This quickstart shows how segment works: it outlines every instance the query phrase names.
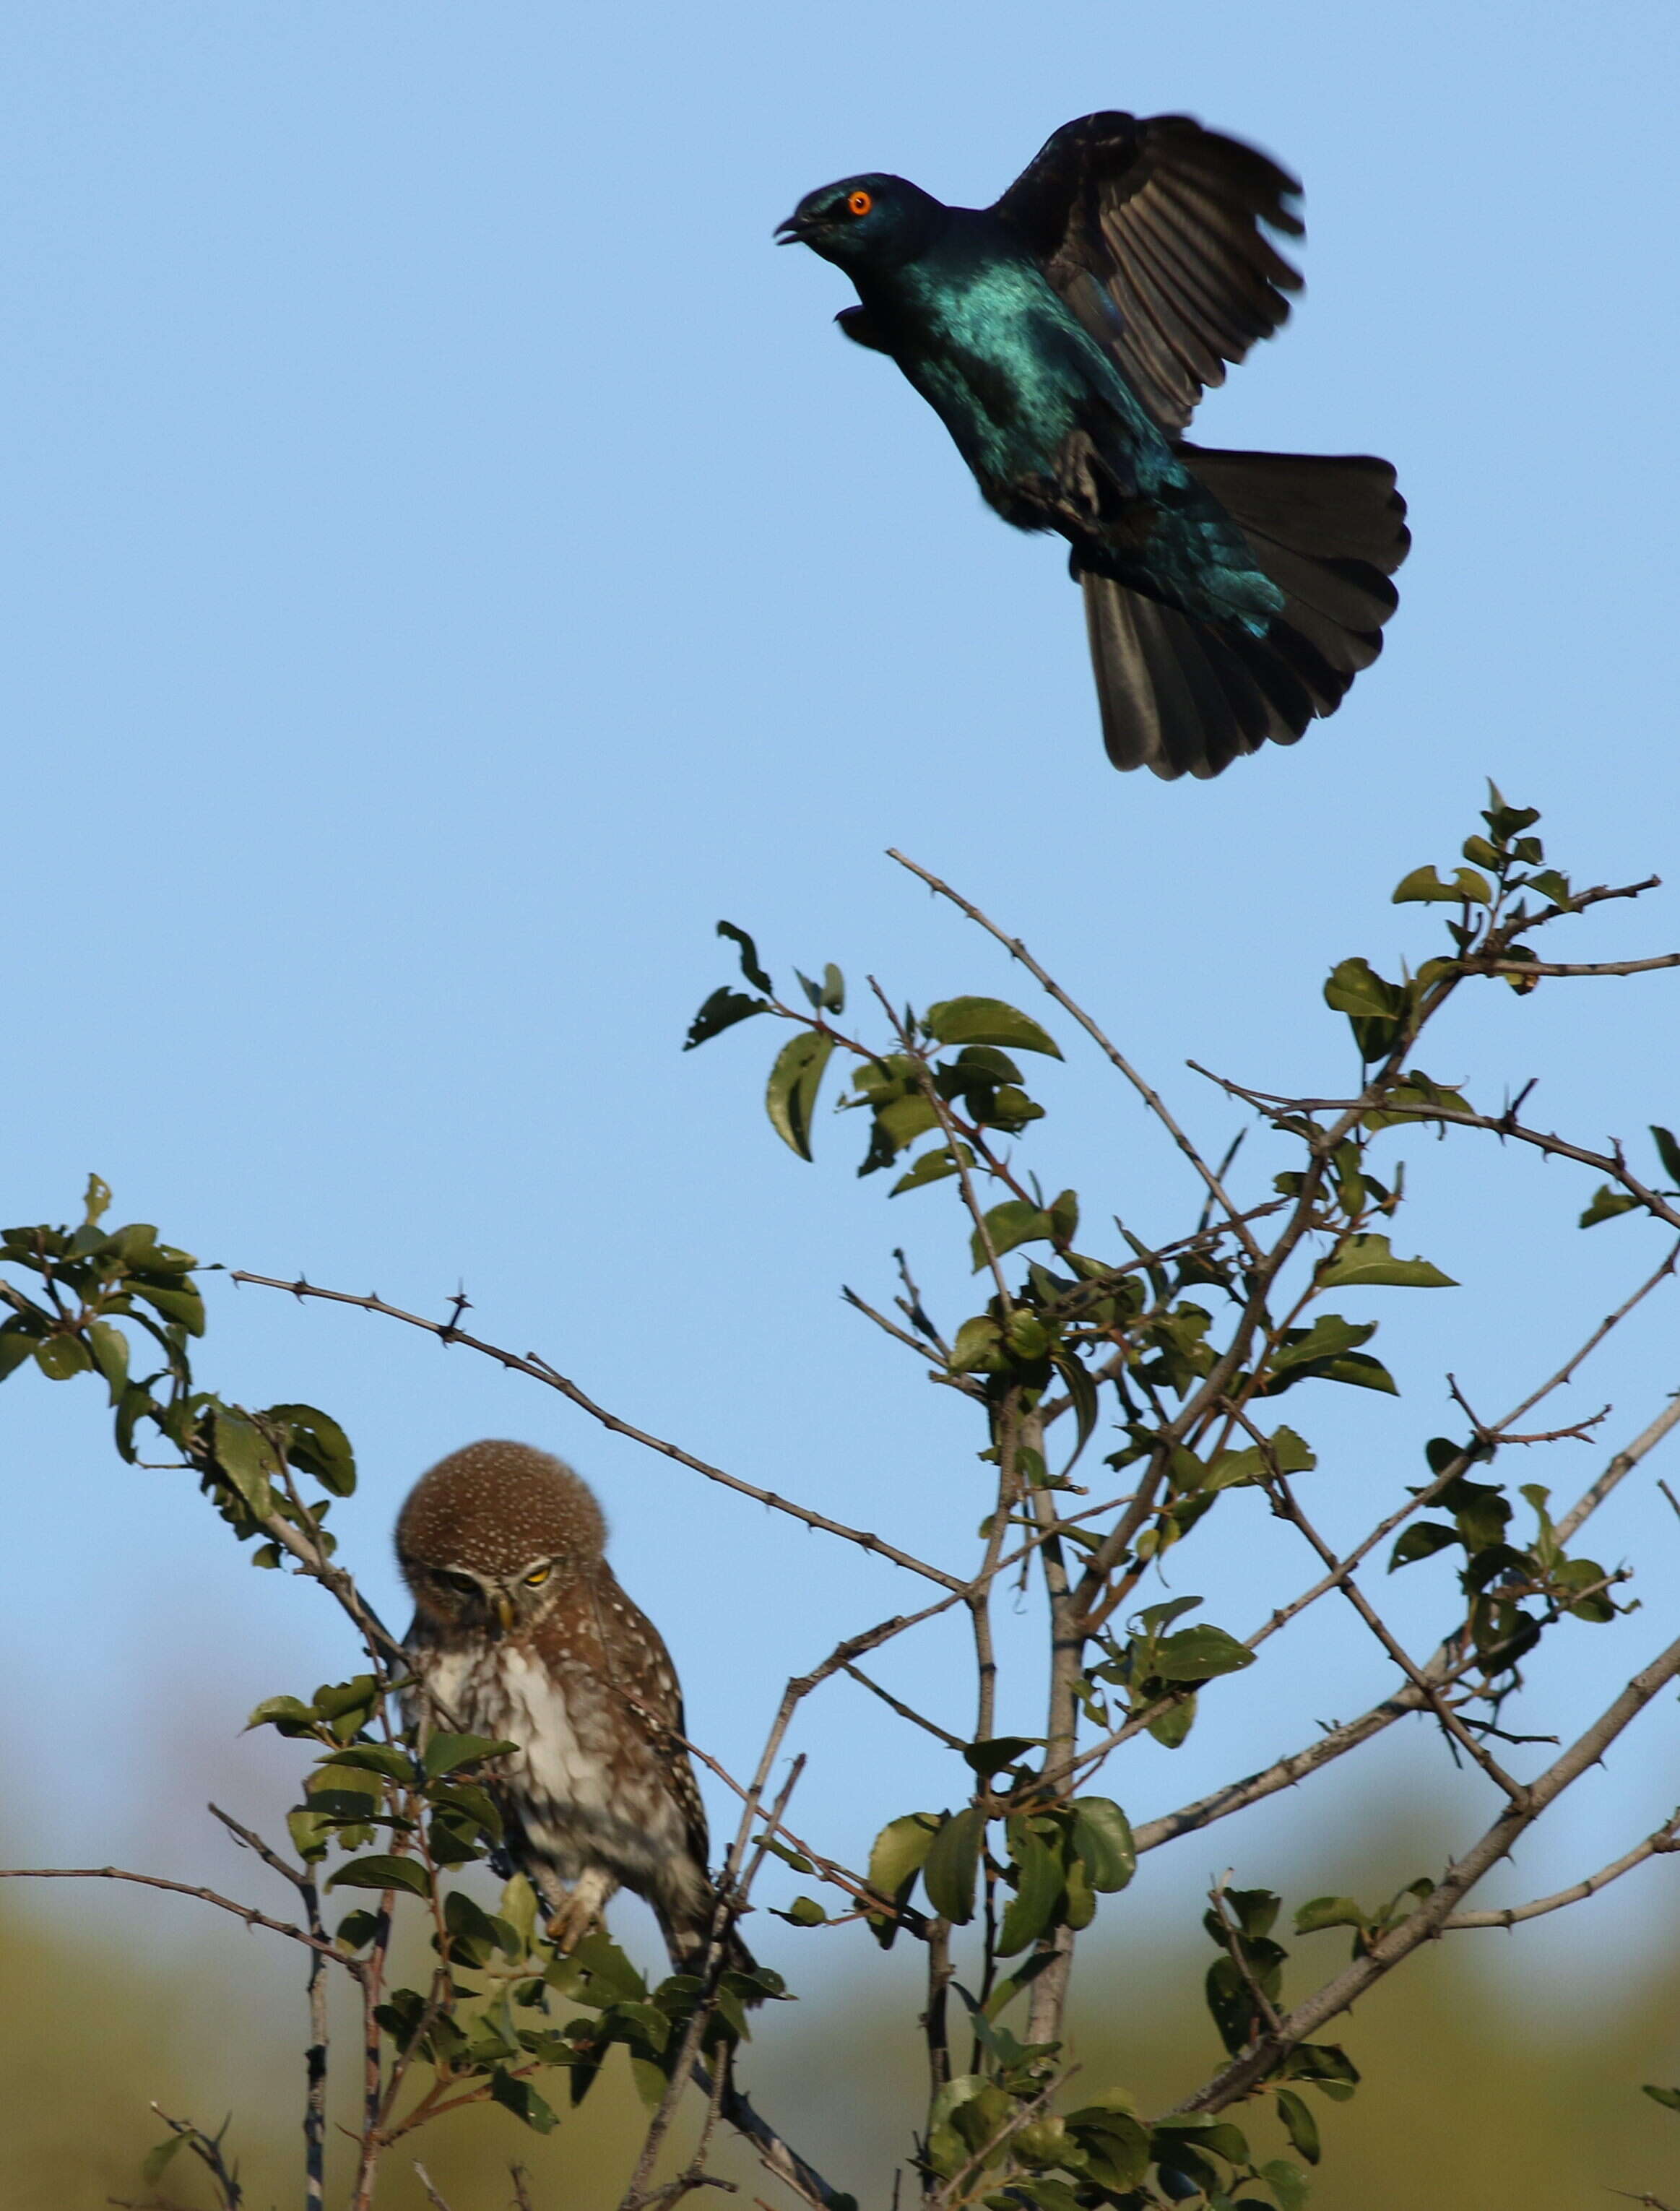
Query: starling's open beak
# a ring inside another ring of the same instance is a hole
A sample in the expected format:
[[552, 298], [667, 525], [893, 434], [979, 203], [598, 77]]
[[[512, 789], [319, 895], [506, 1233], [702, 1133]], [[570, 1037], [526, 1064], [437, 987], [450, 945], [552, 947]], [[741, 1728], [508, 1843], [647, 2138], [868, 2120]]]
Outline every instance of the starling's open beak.
[[493, 1592], [492, 1603], [500, 1628], [504, 1634], [511, 1632], [514, 1620], [513, 1604], [505, 1590], [498, 1589]]
[[773, 235], [775, 242], [779, 245], [804, 242], [804, 232], [800, 218], [796, 215], [788, 218], [778, 227]]

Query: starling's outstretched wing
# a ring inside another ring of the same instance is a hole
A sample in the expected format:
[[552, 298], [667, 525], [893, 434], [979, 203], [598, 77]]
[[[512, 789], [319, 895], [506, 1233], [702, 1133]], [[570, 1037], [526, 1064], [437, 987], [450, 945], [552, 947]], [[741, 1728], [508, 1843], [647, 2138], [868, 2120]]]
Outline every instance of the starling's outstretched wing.
[[1050, 280], [1089, 330], [1111, 348], [1133, 388], [1164, 430], [1183, 431], [1204, 388], [1223, 383], [1226, 367], [1284, 322], [1301, 275], [1276, 251], [1261, 226], [1299, 237], [1305, 227], [1289, 203], [1300, 194], [1299, 183], [1258, 151], [1176, 114], [1145, 118], [1106, 111], [1069, 123], [1056, 132], [992, 210], [1023, 233]]

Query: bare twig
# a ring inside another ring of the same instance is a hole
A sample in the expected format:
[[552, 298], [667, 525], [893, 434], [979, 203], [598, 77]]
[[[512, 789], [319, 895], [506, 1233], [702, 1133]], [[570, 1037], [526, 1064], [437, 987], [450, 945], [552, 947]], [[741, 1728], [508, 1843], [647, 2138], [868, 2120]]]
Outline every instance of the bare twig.
[[374, 1294], [359, 1295], [321, 1288], [300, 1277], [291, 1282], [242, 1270], [229, 1270], [232, 1281], [360, 1308], [419, 1329], [447, 1345], [459, 1344], [555, 1390], [610, 1432], [623, 1436], [707, 1479], [830, 1535], [854, 1543], [946, 1588], [961, 1588], [960, 1579], [887, 1543], [874, 1534], [852, 1528], [719, 1469], [609, 1413], [537, 1353], [519, 1356], [470, 1335], [451, 1324], [440, 1323], [394, 1306]]
[[187, 2122], [173, 2118], [154, 2100], [149, 2107], [175, 2135], [184, 2139], [188, 2149], [208, 2170], [219, 2194], [218, 2211], [239, 2211], [246, 2198], [235, 2170], [228, 2167], [221, 2148], [227, 2129], [227, 2121], [214, 2136]]
[[1225, 1190], [1217, 1173], [1210, 1166], [1150, 1085], [1124, 1057], [1092, 1020], [1058, 984], [1018, 938], [1011, 937], [980, 910], [947, 883], [899, 851], [889, 847], [887, 856], [925, 882], [934, 893], [945, 898], [1002, 945], [1032, 973], [1043, 989], [1082, 1027], [1114, 1066], [1134, 1087], [1199, 1177], [1231, 1224], [1252, 1263], [1258, 1264], [1261, 1255], [1243, 1217]]
[[1236, 1418], [1261, 1453], [1267, 1468], [1266, 1488], [1277, 1512], [1295, 1525], [1339, 1583], [1342, 1592], [1386, 1651], [1428, 1705], [1442, 1728], [1514, 1802], [1525, 1793], [1483, 1743], [1471, 1735], [1433, 1682], [1404, 1651], [1307, 1516], [1278, 1468], [1271, 1441], [1240, 1410]]
[[1241, 1931], [1231, 1917], [1226, 1903], [1226, 1895], [1231, 1878], [1230, 1869], [1221, 1875], [1208, 1892], [1210, 1903], [1224, 1944], [1234, 1967], [1271, 2035], [1277, 2036], [1282, 2030], [1282, 2019], [1255, 1975], [1242, 1945]]
[[208, 1903], [245, 1921], [248, 1926], [262, 1927], [321, 1953], [355, 1977], [361, 1972], [358, 1961], [345, 1955], [333, 1942], [205, 1888], [106, 1865], [95, 1868], [0, 1868], [0, 1879], [98, 1879], [124, 1881], [179, 1894]]
[[1453, 1913], [1442, 1923], [1442, 1931], [1488, 1928], [1510, 1928], [1520, 1923], [1549, 1914], [1590, 1897], [1653, 1856], [1680, 1852], [1680, 1812], [1677, 1812], [1664, 1826], [1620, 1857], [1564, 1889], [1516, 1906]]
[[1632, 1196], [1646, 1210], [1673, 1228], [1680, 1229], [1680, 1208], [1633, 1174], [1619, 1150], [1604, 1154], [1574, 1143], [1556, 1134], [1531, 1129], [1518, 1119], [1513, 1107], [1498, 1117], [1432, 1102], [1416, 1104], [1389, 1096], [1357, 1098], [1289, 1098], [1251, 1088], [1219, 1075], [1192, 1060], [1186, 1064], [1222, 1089], [1267, 1114], [1331, 1112], [1345, 1116], [1349, 1127], [1368, 1112], [1378, 1109], [1398, 1122], [1443, 1124], [1476, 1129], [1526, 1143], [1550, 1155], [1567, 1158], [1592, 1168]]
[[950, 1748], [961, 1752], [967, 1748], [964, 1739], [952, 1733], [901, 1701], [854, 1665], [847, 1663], [840, 1669], [868, 1690], [904, 1719], [933, 1735]]
[[1219, 2111], [1268, 2076], [1277, 2060], [1332, 2017], [1356, 2002], [1366, 1990], [1441, 1928], [1463, 1899], [1558, 1797], [1595, 1763], [1645, 1706], [1680, 1673], [1680, 1640], [1677, 1640], [1637, 1675], [1569, 1748], [1525, 1790], [1520, 1801], [1510, 1802], [1463, 1858], [1448, 1867], [1434, 1892], [1351, 1965], [1288, 2014], [1276, 2033], [1267, 2033], [1252, 2050], [1234, 2059], [1178, 2107], [1184, 2110]]
[[1557, 963], [1488, 957], [1473, 954], [1464, 955], [1459, 964], [1469, 973], [1538, 977], [1602, 977], [1625, 976], [1680, 966], [1680, 952], [1618, 962], [1587, 963]]
[[1556, 1523], [1555, 1531], [1559, 1544], [1567, 1544], [1590, 1516], [1619, 1483], [1680, 1420], [1680, 1394], [1677, 1394], [1640, 1435], [1612, 1457], [1604, 1471], [1573, 1507]]

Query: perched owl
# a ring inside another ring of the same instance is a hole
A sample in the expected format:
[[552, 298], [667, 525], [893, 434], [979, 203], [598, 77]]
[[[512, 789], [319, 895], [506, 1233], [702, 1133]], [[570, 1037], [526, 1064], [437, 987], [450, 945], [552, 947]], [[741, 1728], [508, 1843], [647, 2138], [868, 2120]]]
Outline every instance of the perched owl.
[[[623, 1593], [604, 1559], [605, 1521], [591, 1490], [561, 1461], [522, 1443], [487, 1439], [452, 1453], [422, 1477], [403, 1505], [395, 1536], [399, 1563], [417, 1608], [405, 1642], [417, 1675], [461, 1728], [519, 1745], [505, 1760], [500, 1793], [508, 1820], [507, 1849], [545, 1900], [555, 1936], [567, 1947], [584, 1935], [620, 1884], [645, 1897], [656, 1913], [675, 1968], [692, 1970], [705, 1948], [716, 1899], [707, 1867], [707, 1820], [688, 1755], [667, 1730], [685, 1731], [682, 1697], [671, 1661], [657, 1631]], [[731, 1963], [751, 1965], [743, 1950], [733, 1944]]]

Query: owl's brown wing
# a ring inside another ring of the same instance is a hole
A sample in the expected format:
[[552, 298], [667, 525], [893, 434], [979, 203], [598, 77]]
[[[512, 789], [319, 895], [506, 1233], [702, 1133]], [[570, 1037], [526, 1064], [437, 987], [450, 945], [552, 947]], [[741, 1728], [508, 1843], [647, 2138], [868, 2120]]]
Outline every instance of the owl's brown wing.
[[666, 1738], [658, 1744], [668, 1783], [683, 1820], [691, 1849], [701, 1869], [709, 1864], [709, 1835], [706, 1814], [687, 1751], [676, 1738], [687, 1735], [683, 1702], [675, 1669], [658, 1632], [622, 1590], [603, 1561], [597, 1595], [603, 1646], [609, 1661], [609, 1680], [622, 1694], [629, 1716], [651, 1736]]
[[1106, 111], [1070, 122], [1057, 131], [992, 209], [1023, 233], [1052, 282], [1087, 328], [1111, 349], [1130, 382], [1163, 430], [1183, 432], [1204, 388], [1222, 384], [1227, 367], [1283, 324], [1302, 279], [1265, 236], [1266, 228], [1300, 237], [1305, 227], [1290, 203], [1301, 193], [1299, 182], [1258, 150], [1178, 114], [1144, 118]]

